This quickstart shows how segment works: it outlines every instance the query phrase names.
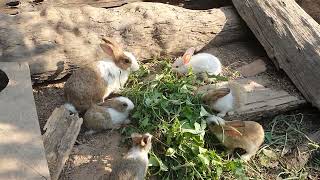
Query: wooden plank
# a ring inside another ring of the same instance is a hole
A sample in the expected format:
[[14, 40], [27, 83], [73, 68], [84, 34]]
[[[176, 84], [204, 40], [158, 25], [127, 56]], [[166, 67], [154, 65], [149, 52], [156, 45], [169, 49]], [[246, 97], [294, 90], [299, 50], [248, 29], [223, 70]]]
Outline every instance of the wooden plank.
[[278, 67], [284, 70], [288, 76], [306, 99], [319, 109], [320, 109], [320, 70], [320, 25], [313, 19], [293, 0], [270, 0], [266, 1], [260, 0], [252, 0], [248, 1], [238, 0], [233, 0], [234, 5], [241, 16], [255, 35], [266, 51], [268, 55]]
[[13, 180], [23, 179], [26, 180], [37, 180], [50, 179], [48, 167], [43, 144], [32, 91], [29, 68], [27, 63], [7, 62], [0, 62], [0, 69], [5, 72], [9, 79], [7, 87], [0, 92], [0, 179]]
[[[295, 109], [301, 106], [306, 104], [306, 101], [301, 97], [295, 95], [291, 95], [284, 90], [268, 87], [271, 82], [266, 78], [262, 76], [257, 77], [247, 78], [242, 79], [234, 80], [242, 86], [243, 86], [247, 94], [246, 100], [241, 108], [235, 111], [235, 114], [231, 116], [226, 116], [225, 119], [230, 120], [240, 119], [243, 120], [257, 120], [267, 116], [271, 116], [276, 115], [282, 112]], [[200, 87], [198, 92], [202, 93], [210, 89], [214, 89], [219, 87], [223, 87], [227, 84], [225, 82], [214, 85], [207, 85]]]
[[57, 180], [62, 170], [67, 159], [68, 159], [74, 144], [79, 133], [84, 119], [78, 117], [78, 115], [70, 115], [70, 112], [64, 108], [64, 106], [55, 109], [52, 114], [49, 118], [44, 128], [46, 132], [43, 136], [44, 144], [45, 149], [49, 166], [51, 177], [52, 180]]

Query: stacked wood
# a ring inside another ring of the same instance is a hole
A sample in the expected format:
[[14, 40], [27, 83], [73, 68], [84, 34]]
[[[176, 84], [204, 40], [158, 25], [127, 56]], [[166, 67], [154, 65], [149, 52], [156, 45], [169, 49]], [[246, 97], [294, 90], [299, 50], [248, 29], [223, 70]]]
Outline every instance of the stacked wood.
[[48, 7], [41, 11], [27, 12], [23, 12], [15, 16], [0, 14], [0, 27], [2, 27], [0, 34], [0, 61], [28, 61], [30, 66], [33, 82], [40, 82], [46, 80], [60, 79], [83, 63], [89, 63], [95, 60], [100, 59], [105, 55], [100, 49], [99, 45], [102, 36], [110, 36], [120, 43], [126, 50], [131, 51], [137, 56], [139, 60], [151, 58], [155, 56], [166, 55], [177, 55], [185, 51], [189, 46], [195, 46], [200, 49], [205, 46], [210, 47], [241, 40], [248, 37], [247, 29], [245, 25], [232, 7], [228, 7], [216, 9], [194, 11], [174, 6], [158, 3], [139, 2], [125, 5], [120, 7], [107, 9], [97, 8], [89, 6], [85, 6], [74, 8]]
[[295, 85], [309, 102], [311, 102], [316, 107], [320, 108], [320, 70], [320, 25], [313, 19], [293, 0], [271, 0], [267, 1], [255, 0], [246, 1], [240, 0], [233, 0], [233, 2], [240, 15], [245, 21], [249, 27], [263, 46], [268, 55], [279, 68], [283, 69]]
[[53, 180], [57, 180], [62, 170], [67, 159], [68, 159], [77, 137], [80, 131], [81, 126], [83, 122], [83, 119], [78, 117], [78, 115], [70, 115], [69, 111], [62, 106], [55, 109], [52, 114], [49, 118], [44, 128], [45, 132], [43, 136], [43, 140], [50, 172], [51, 178]]

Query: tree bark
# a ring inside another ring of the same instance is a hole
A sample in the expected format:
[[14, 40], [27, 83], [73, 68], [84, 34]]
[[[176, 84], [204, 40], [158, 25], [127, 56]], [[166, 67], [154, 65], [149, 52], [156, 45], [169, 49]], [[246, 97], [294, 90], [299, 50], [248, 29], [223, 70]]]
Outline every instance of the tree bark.
[[54, 110], [52, 114], [49, 118], [44, 128], [46, 131], [43, 136], [43, 140], [50, 172], [51, 178], [53, 180], [57, 180], [62, 170], [67, 159], [68, 159], [72, 149], [80, 130], [83, 120], [76, 115], [70, 115], [68, 110], [65, 109], [64, 106], [59, 107]]
[[252, 0], [248, 1], [238, 0], [233, 0], [233, 2], [240, 15], [245, 21], [265, 49], [268, 55], [279, 68], [283, 69], [296, 86], [308, 101], [318, 108], [320, 108], [320, 40], [320, 25], [314, 20], [293, 0], [270, 0], [266, 1], [262, 0]]
[[110, 36], [114, 38], [128, 51], [132, 51], [139, 60], [148, 59], [155, 56], [166, 55], [171, 56], [181, 54], [190, 46], [194, 46], [200, 49], [205, 46], [210, 47], [244, 39], [248, 37], [247, 29], [244, 23], [240, 18], [232, 7], [228, 7], [217, 9], [195, 11], [160, 3], [156, 3], [138, 2], [139, 3], [132, 3], [116, 8], [105, 9], [88, 6], [73, 8], [48, 7], [41, 11], [29, 12], [23, 12], [15, 16], [0, 14], [0, 61], [28, 61], [30, 66], [33, 82], [40, 82], [44, 80], [49, 80], [60, 79], [83, 63], [89, 63], [95, 60], [100, 59], [104, 56], [99, 46], [102, 36]]

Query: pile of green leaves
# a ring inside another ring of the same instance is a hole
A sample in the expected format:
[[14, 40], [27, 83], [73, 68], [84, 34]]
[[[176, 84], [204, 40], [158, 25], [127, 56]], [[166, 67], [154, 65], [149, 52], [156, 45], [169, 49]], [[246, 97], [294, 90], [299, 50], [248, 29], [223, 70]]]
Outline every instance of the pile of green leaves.
[[142, 66], [139, 71], [131, 75], [123, 94], [128, 97], [134, 102], [135, 106], [132, 116], [133, 125], [122, 130], [127, 136], [133, 132], [148, 132], [154, 135], [153, 144], [153, 148], [150, 159], [149, 176], [156, 176], [162, 179], [218, 179], [223, 175], [227, 174], [238, 179], [244, 177], [244, 168], [239, 160], [224, 160], [224, 157], [219, 154], [213, 149], [208, 149], [205, 141], [206, 127], [205, 117], [207, 113], [201, 102], [200, 97], [194, 93], [197, 86], [202, 83], [190, 72], [187, 76], [177, 77], [171, 70], [171, 66], [169, 60], [156, 61], [155, 67], [160, 70], [151, 73], [146, 66]]

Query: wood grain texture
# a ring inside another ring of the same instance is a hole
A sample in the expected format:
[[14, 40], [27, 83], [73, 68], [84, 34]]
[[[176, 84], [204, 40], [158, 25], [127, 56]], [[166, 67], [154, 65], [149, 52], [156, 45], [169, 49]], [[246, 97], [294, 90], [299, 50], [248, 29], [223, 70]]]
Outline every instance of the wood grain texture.
[[44, 128], [45, 132], [43, 136], [44, 145], [47, 159], [49, 166], [51, 177], [52, 180], [57, 180], [62, 170], [67, 159], [68, 159], [74, 144], [78, 135], [80, 131], [81, 126], [84, 120], [76, 115], [70, 115], [69, 111], [64, 108], [64, 106], [60, 107], [55, 109], [52, 114], [49, 118]]
[[11, 180], [39, 180], [50, 179], [50, 177], [43, 144], [36, 109], [32, 91], [30, 74], [28, 64], [24, 62], [20, 63], [16, 62], [0, 62], [0, 69], [5, 72], [9, 79], [9, 82], [5, 89], [0, 92], [0, 179]]
[[2, 27], [0, 34], [0, 61], [28, 61], [30, 66], [33, 82], [40, 82], [44, 80], [50, 80], [59, 79], [76, 69], [82, 64], [98, 60], [105, 56], [99, 46], [102, 36], [108, 36], [112, 37], [122, 45], [124, 49], [132, 52], [139, 60], [148, 59], [157, 56], [170, 56], [181, 55], [189, 46], [194, 46], [200, 49], [205, 46], [207, 48], [226, 43], [241, 40], [247, 38], [246, 26], [232, 7], [228, 7], [217, 9], [203, 10], [195, 11], [160, 3], [137, 2], [128, 4], [120, 7], [107, 9], [84, 6], [73, 8], [51, 7], [45, 8], [41, 11], [25, 12], [21, 13], [16, 16], [11, 16], [0, 13], [0, 27]]
[[[284, 90], [272, 88], [267, 87], [272, 83], [267, 78], [263, 77], [253, 77], [251, 78], [247, 78], [235, 80], [235, 81], [244, 88], [247, 94], [245, 102], [243, 102], [244, 105], [240, 108], [235, 110], [234, 115], [225, 117], [226, 120], [260, 120], [261, 118], [273, 116], [278, 114], [284, 112], [295, 109], [307, 103], [302, 97], [291, 95]], [[199, 88], [198, 93], [202, 93], [206, 92], [211, 89], [214, 89], [222, 87], [226, 87], [227, 82], [225, 82], [214, 85], [206, 85]]]
[[279, 68], [283, 69], [295, 85], [309, 102], [318, 108], [320, 108], [320, 56], [320, 25], [313, 19], [293, 0], [270, 0], [266, 1], [262, 0], [232, 0], [235, 6], [240, 15], [245, 21], [249, 27], [263, 46], [268, 55]]

